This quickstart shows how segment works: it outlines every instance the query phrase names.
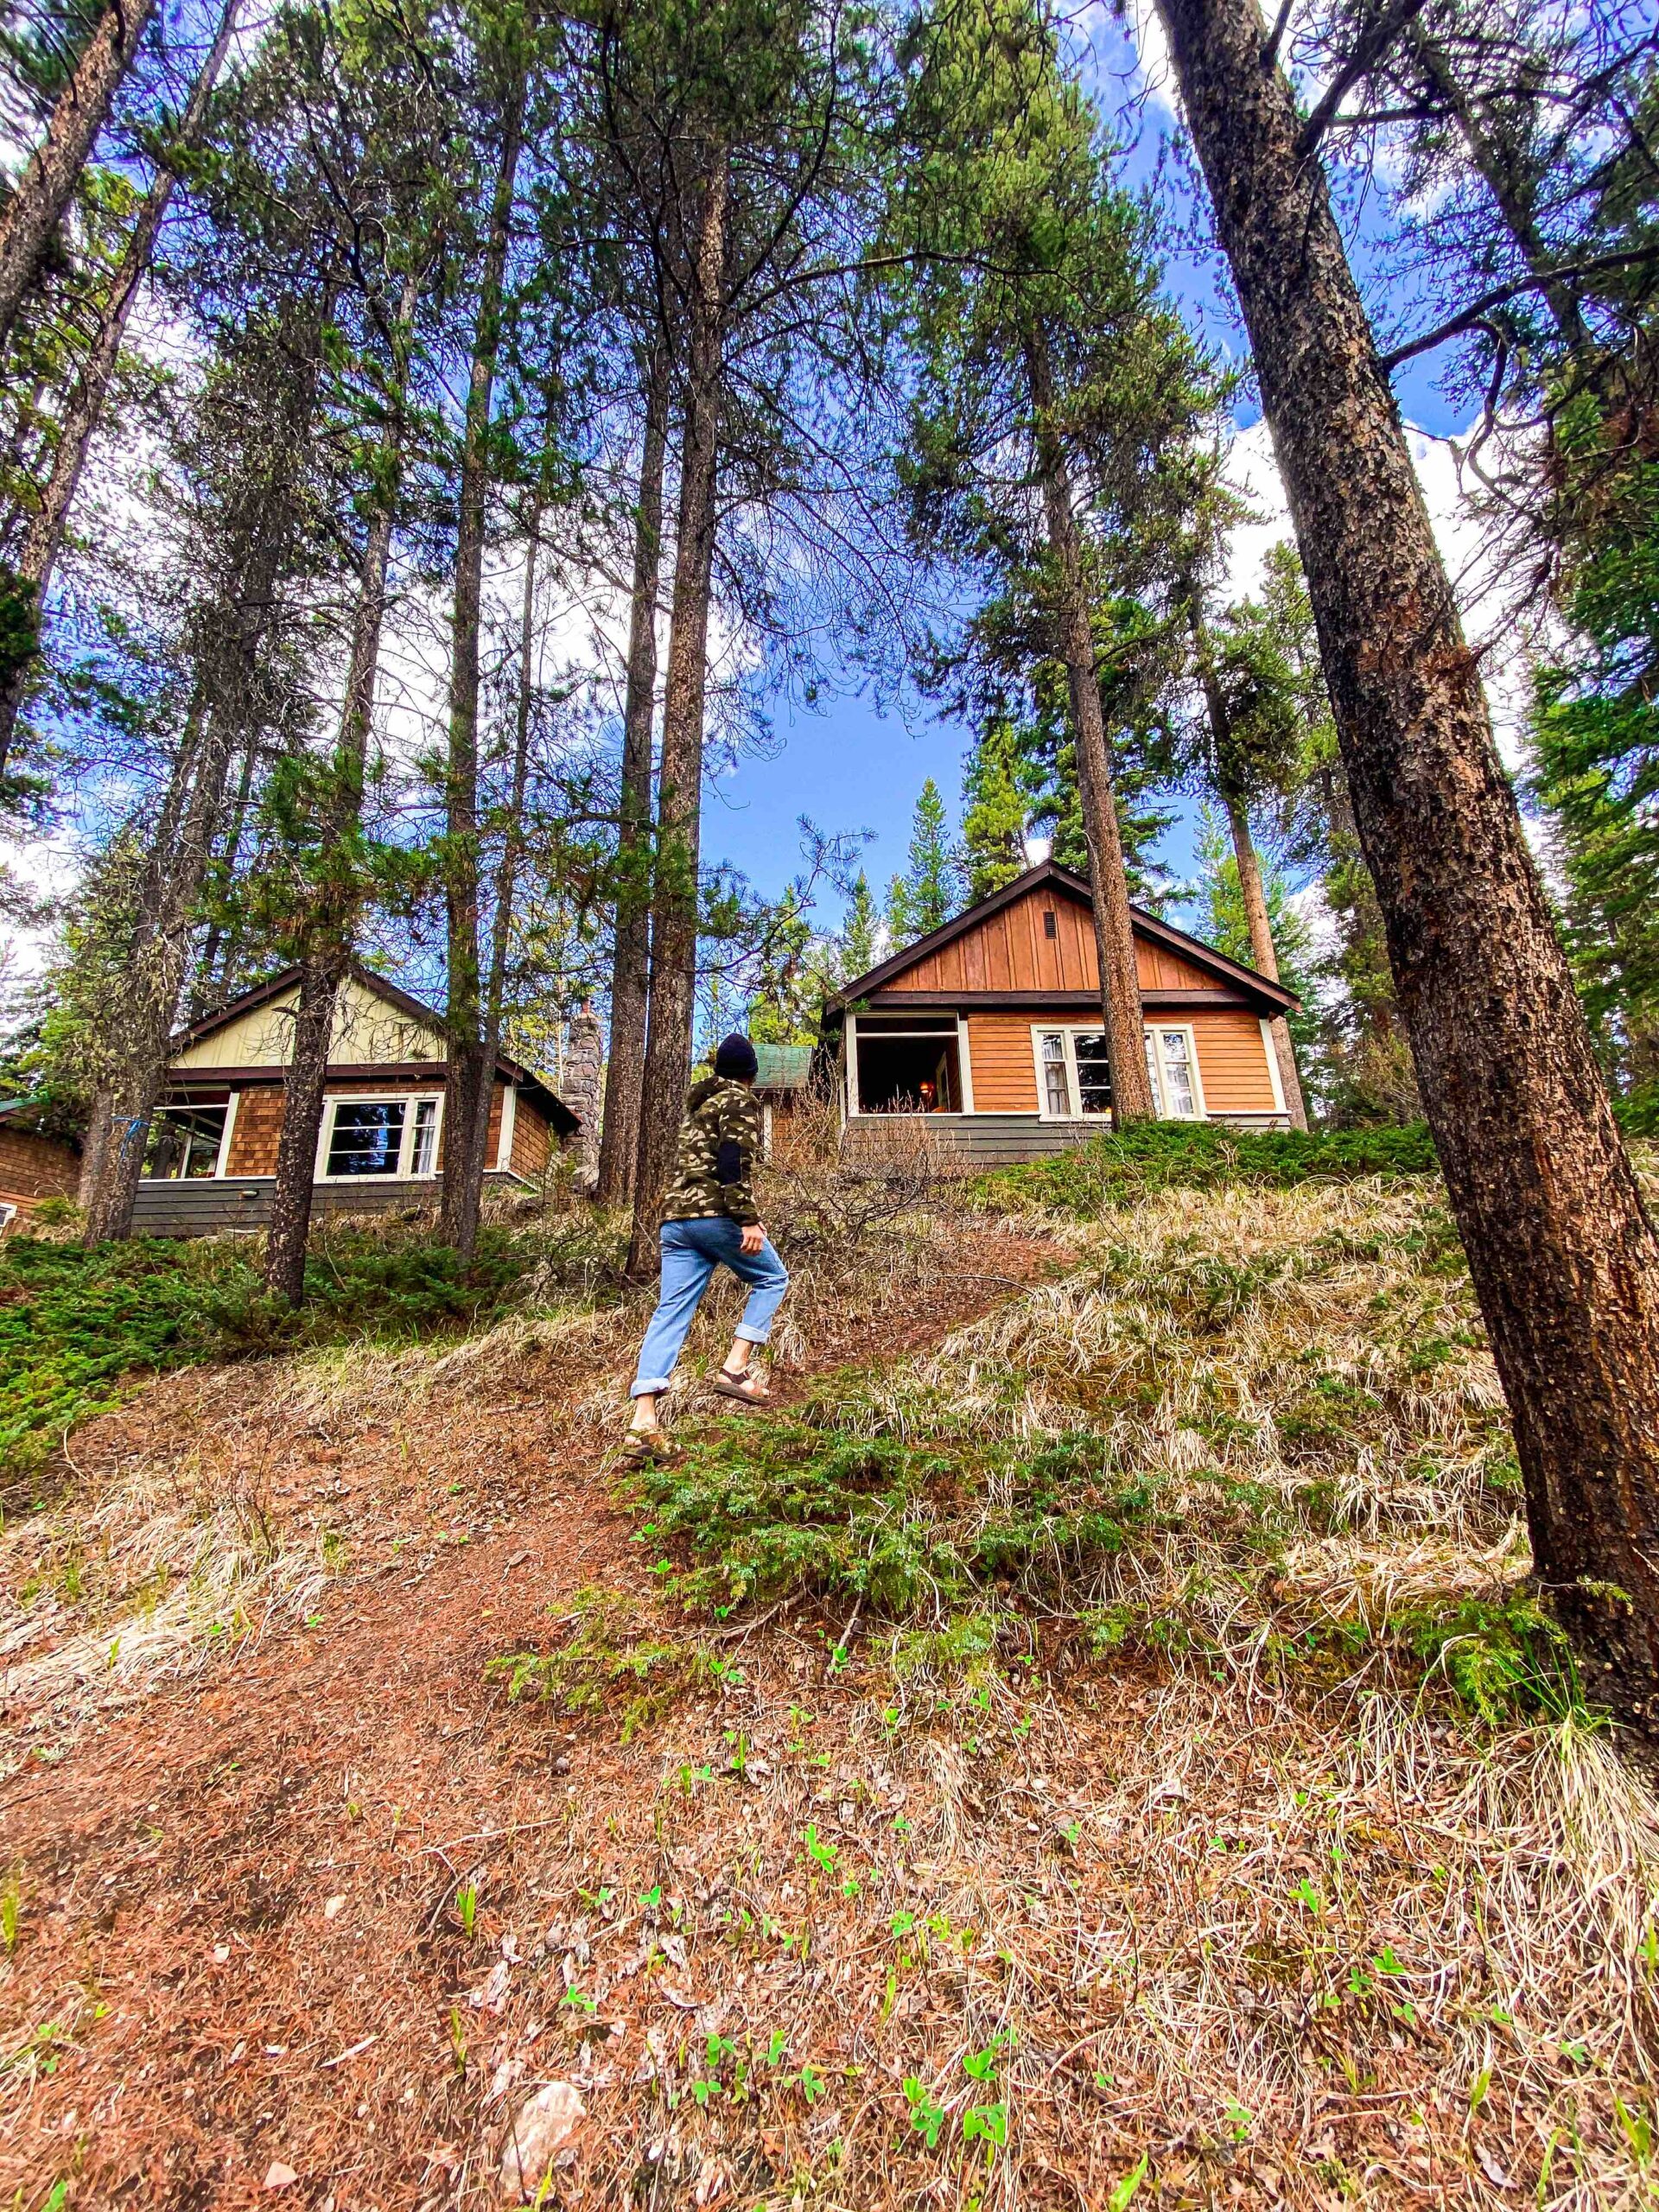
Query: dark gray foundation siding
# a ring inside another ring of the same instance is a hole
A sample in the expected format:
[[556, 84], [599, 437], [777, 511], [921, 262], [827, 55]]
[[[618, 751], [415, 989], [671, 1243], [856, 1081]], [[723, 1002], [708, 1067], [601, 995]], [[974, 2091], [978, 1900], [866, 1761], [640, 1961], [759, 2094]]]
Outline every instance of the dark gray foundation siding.
[[[141, 1181], [135, 1205], [133, 1234], [140, 1236], [191, 1237], [264, 1228], [269, 1223], [275, 1178], [257, 1177]], [[349, 1184], [320, 1183], [314, 1186], [314, 1212], [340, 1215], [393, 1212], [435, 1213], [441, 1189], [436, 1179], [363, 1180]], [[502, 1171], [490, 1171], [485, 1176], [486, 1188], [528, 1188], [521, 1177]]]
[[[910, 1142], [919, 1132], [938, 1147], [948, 1164], [975, 1167], [1005, 1165], [1054, 1154], [1110, 1130], [1105, 1119], [1086, 1122], [1049, 1122], [1035, 1115], [933, 1114], [923, 1116], [873, 1115], [853, 1116], [846, 1124], [846, 1142], [851, 1157], [878, 1155], [886, 1145]], [[1209, 1122], [1243, 1128], [1284, 1128], [1289, 1126], [1287, 1116], [1277, 1113], [1211, 1115]]]

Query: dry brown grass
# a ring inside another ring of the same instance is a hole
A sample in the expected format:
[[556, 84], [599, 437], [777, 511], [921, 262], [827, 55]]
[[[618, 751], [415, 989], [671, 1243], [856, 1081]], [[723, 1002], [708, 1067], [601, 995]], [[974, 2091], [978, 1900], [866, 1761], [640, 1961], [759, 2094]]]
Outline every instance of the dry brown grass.
[[[1512, 1593], [1527, 1567], [1503, 1412], [1457, 1252], [1432, 1184], [1168, 1193], [1101, 1224], [986, 1225], [926, 1174], [849, 1195], [822, 1153], [779, 1166], [767, 1212], [797, 1277], [778, 1372], [787, 1410], [820, 1433], [905, 1438], [992, 1471], [928, 1494], [929, 1526], [970, 1557], [976, 1529], [1018, 1504], [1020, 1455], [1083, 1431], [1147, 1504], [1120, 1553], [988, 1579], [970, 1607], [857, 1623], [806, 1598], [715, 1624], [652, 1595], [653, 1549], [613, 1530], [601, 1633], [616, 1653], [677, 1645], [679, 1701], [621, 1744], [629, 1670], [570, 1722], [483, 1685], [483, 1660], [513, 1637], [564, 1643], [604, 1493], [596, 1481], [542, 1510], [554, 1567], [498, 1626], [537, 1520], [536, 1484], [516, 1474], [512, 1527], [485, 1565], [494, 1457], [532, 1437], [590, 1467], [620, 1402], [644, 1302], [532, 1313], [445, 1351], [272, 1362], [256, 1370], [257, 1427], [295, 1562], [306, 1555], [276, 1440], [385, 1435], [356, 1506], [331, 1509], [353, 1551], [334, 1588], [365, 1615], [361, 1668], [435, 1704], [363, 1718], [344, 1772], [280, 1743], [255, 1786], [279, 1683], [239, 1744], [248, 1834], [191, 1853], [209, 1784], [191, 1777], [173, 1805], [155, 1780], [105, 1844], [113, 1876], [164, 1827], [180, 1838], [174, 1891], [144, 1891], [151, 1950], [57, 1897], [57, 1840], [47, 1835], [21, 1875], [34, 1943], [7, 1965], [10, 2129], [36, 2173], [73, 2138], [82, 2203], [169, 2204], [161, 2151], [124, 2148], [189, 2135], [200, 2204], [252, 2204], [270, 2158], [288, 2157], [315, 2205], [484, 2212], [512, 2113], [540, 2081], [575, 2082], [588, 2114], [543, 2201], [568, 2207], [893, 2208], [1536, 2207], [1550, 2212], [1654, 2206], [1659, 1810], [1611, 1736], [1574, 1712], [1481, 1720], [1399, 1630], [1424, 1605]], [[165, 1447], [65, 1498], [63, 1529], [102, 1511], [129, 1578], [149, 1554], [238, 1556], [225, 1407], [160, 1481]], [[156, 1974], [240, 1929], [214, 1868], [238, 1851], [274, 1863], [302, 1903], [234, 1955], [250, 1990], [223, 2018]], [[367, 1536], [371, 1520], [426, 1530], [418, 1569], [374, 1610], [351, 1577], [386, 1561]], [[697, 1434], [702, 1374], [732, 1319], [722, 1305], [694, 1339], [679, 1417]], [[439, 1716], [442, 1771], [465, 1770], [472, 1793], [418, 1813]], [[108, 2056], [86, 1993], [107, 1979], [130, 2025]], [[465, 1692], [430, 1671], [465, 1633]], [[67, 2043], [55, 2075], [32, 2035], [55, 2017]], [[836, 1232], [833, 1207], [874, 1207], [857, 1236]], [[480, 1903], [468, 1934], [451, 1899], [475, 1878]], [[59, 1634], [105, 1633], [65, 1599]], [[153, 2092], [123, 2105], [124, 2080], [153, 2066]], [[442, 1550], [446, 1503], [474, 1541]]]

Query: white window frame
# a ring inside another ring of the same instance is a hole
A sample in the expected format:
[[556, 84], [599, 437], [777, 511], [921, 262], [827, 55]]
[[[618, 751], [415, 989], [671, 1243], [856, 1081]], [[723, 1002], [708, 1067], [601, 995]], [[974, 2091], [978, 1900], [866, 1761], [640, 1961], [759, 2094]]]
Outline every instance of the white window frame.
[[502, 1105], [495, 1164], [497, 1171], [511, 1171], [512, 1151], [516, 1131], [518, 1085], [509, 1081], [504, 1085]]
[[[846, 1020], [847, 1041], [844, 1071], [846, 1118], [882, 1120], [893, 1117], [863, 1112], [858, 1102], [860, 1090], [858, 1067], [859, 1016], [849, 1013]], [[967, 1024], [959, 1012], [953, 1015], [957, 1051], [957, 1070], [961, 1095], [960, 1114], [967, 1116], [975, 1113], [971, 1065]], [[952, 1031], [944, 1028], [906, 1030], [890, 1024], [890, 1018], [871, 1025], [871, 1037], [909, 1037], [938, 1042], [951, 1037]], [[899, 1007], [881, 1008], [884, 1018], [901, 1011]], [[932, 1014], [936, 1009], [918, 1009]]]
[[[404, 1181], [435, 1180], [440, 1171], [444, 1098], [442, 1091], [423, 1090], [413, 1092], [325, 1094], [314, 1178], [316, 1182], [376, 1185]], [[328, 1173], [327, 1163], [333, 1143], [336, 1110], [341, 1105], [355, 1106], [400, 1103], [405, 1109], [396, 1173], [391, 1175], [373, 1176]], [[433, 1166], [423, 1177], [414, 1174], [411, 1165], [416, 1132], [416, 1106], [423, 1100], [435, 1100], [437, 1109], [434, 1122]]]
[[[1040, 1021], [1031, 1025], [1031, 1041], [1039, 1118], [1044, 1122], [1109, 1125], [1109, 1115], [1084, 1115], [1080, 1107], [1081, 1092], [1076, 1062], [1075, 1039], [1081, 1035], [1098, 1036], [1103, 1033], [1099, 1022]], [[1207, 1120], [1194, 1029], [1189, 1022], [1142, 1020], [1143, 1038], [1154, 1040], [1149, 1063], [1154, 1073], [1154, 1102], [1159, 1118], [1188, 1119], [1168, 1114], [1165, 1090], [1162, 1052], [1155, 1033], [1163, 1029], [1181, 1031], [1186, 1037], [1195, 1108], [1192, 1120]], [[1065, 1116], [1052, 1114], [1048, 1109], [1042, 1038], [1058, 1033], [1064, 1039], [1064, 1061], [1070, 1109]]]
[[[1154, 1072], [1154, 1084], [1160, 1119], [1205, 1121], [1208, 1118], [1193, 1025], [1178, 1020], [1143, 1021], [1144, 1033], [1154, 1040], [1154, 1048], [1149, 1058], [1149, 1065]], [[1187, 1062], [1193, 1093], [1194, 1112], [1191, 1116], [1170, 1114], [1165, 1088], [1165, 1070], [1161, 1046], [1157, 1041], [1157, 1033], [1165, 1029], [1179, 1032], [1186, 1038]]]
[[228, 1176], [228, 1160], [236, 1122], [240, 1093], [233, 1089], [229, 1094], [226, 1122], [213, 1172], [213, 1179], [223, 1179]]

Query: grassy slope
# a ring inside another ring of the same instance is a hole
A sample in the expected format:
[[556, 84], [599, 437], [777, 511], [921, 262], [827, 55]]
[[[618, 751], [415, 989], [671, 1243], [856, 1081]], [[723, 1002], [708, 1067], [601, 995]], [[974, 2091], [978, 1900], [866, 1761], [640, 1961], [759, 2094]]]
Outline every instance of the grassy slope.
[[[527, 2082], [577, 2069], [584, 2037], [629, 2018], [623, 2065], [582, 2075], [594, 2121], [580, 2166], [549, 2202], [620, 2202], [656, 2152], [663, 2202], [898, 2204], [1536, 2204], [1579, 2212], [1651, 2201], [1659, 1815], [1586, 1712], [1569, 1662], [1524, 1591], [1525, 1548], [1503, 1410], [1442, 1195], [1411, 1133], [1325, 1142], [1162, 1130], [987, 1179], [976, 1200], [1053, 1233], [1066, 1268], [931, 1349], [823, 1376], [766, 1424], [702, 1417], [683, 1424], [685, 1457], [633, 1486], [634, 1529], [661, 1594], [564, 1596], [545, 1641], [503, 1655], [530, 1743], [541, 1694], [575, 1716], [582, 1783], [562, 1824], [540, 1821], [493, 1877], [491, 1936], [558, 1912], [563, 1966], [512, 1999], [490, 2058], [522, 2049]], [[822, 1334], [871, 1270], [937, 1266], [958, 1240], [947, 1219], [924, 1253], [876, 1231], [825, 1274], [798, 1268], [795, 1339]], [[415, 1368], [383, 1360], [330, 1368], [334, 1433], [391, 1412]], [[452, 2078], [428, 2131], [497, 2152], [500, 2112]], [[444, 1418], [461, 1421], [467, 1386], [518, 1324], [480, 1337]], [[702, 2009], [666, 1996], [643, 2055], [636, 2037], [659, 1975]], [[468, 1932], [452, 1931], [444, 1991], [467, 1986]], [[404, 2059], [373, 2109], [393, 2127]]]
[[118, 1403], [130, 1385], [143, 1377], [211, 1360], [354, 1342], [385, 1344], [486, 1325], [522, 1303], [532, 1282], [542, 1291], [613, 1257], [604, 1241], [578, 1216], [526, 1232], [486, 1227], [474, 1267], [463, 1274], [453, 1253], [422, 1230], [327, 1228], [317, 1238], [308, 1268], [307, 1306], [297, 1314], [264, 1294], [255, 1250], [241, 1237], [199, 1242], [140, 1239], [91, 1249], [47, 1238], [15, 1237], [0, 1247], [0, 1473], [14, 1476], [41, 1463], [74, 1424]]

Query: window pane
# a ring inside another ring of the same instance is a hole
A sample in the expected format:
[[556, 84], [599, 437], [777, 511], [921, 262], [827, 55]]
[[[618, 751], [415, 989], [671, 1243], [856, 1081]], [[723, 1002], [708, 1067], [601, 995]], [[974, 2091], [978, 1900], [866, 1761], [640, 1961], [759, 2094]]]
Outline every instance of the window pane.
[[1050, 1117], [1069, 1118], [1071, 1111], [1063, 1035], [1058, 1033], [1046, 1033], [1039, 1040], [1045, 1085], [1046, 1109]]
[[1181, 1029], [1164, 1029], [1160, 1033], [1161, 1055], [1165, 1077], [1168, 1114], [1173, 1117], [1195, 1118], [1197, 1112], [1187, 1033]]
[[148, 1179], [175, 1179], [210, 1178], [215, 1174], [229, 1108], [222, 1106], [181, 1106], [157, 1112], [151, 1125], [143, 1173]]
[[1076, 1034], [1073, 1043], [1080, 1099], [1080, 1111], [1085, 1116], [1104, 1116], [1110, 1112], [1111, 1091], [1107, 1038], [1103, 1034]]
[[405, 1113], [405, 1102], [341, 1102], [336, 1104], [327, 1163], [328, 1175], [397, 1175], [398, 1166]]
[[1153, 1033], [1147, 1029], [1143, 1033], [1147, 1072], [1155, 1111], [1160, 1115], [1164, 1113], [1163, 1096], [1159, 1074], [1156, 1044]]
[[429, 1097], [416, 1100], [410, 1173], [416, 1176], [429, 1176], [434, 1172], [438, 1105], [438, 1099]]

